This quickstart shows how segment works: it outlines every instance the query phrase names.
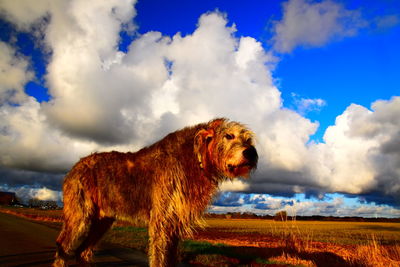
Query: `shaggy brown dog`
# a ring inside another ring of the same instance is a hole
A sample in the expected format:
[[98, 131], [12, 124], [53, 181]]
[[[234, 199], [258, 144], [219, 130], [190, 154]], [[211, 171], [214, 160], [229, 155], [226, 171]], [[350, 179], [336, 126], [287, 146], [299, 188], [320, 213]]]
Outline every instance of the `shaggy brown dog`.
[[149, 248], [150, 266], [173, 266], [177, 257], [177, 245], [180, 238], [191, 234], [193, 222], [197, 221], [209, 203], [220, 182], [226, 178], [247, 177], [256, 166], [258, 157], [253, 141], [253, 133], [241, 124], [223, 119], [216, 119], [212, 121], [183, 129], [170, 134], [160, 141], [135, 153], [124, 153], [114, 152], [93, 154], [80, 160], [66, 176], [63, 187], [64, 195], [64, 221], [62, 230], [57, 239], [58, 248], [53, 266], [65, 266], [68, 255], [75, 253], [78, 261], [84, 264], [90, 260], [94, 246], [111, 226], [116, 219], [134, 221], [136, 217], [146, 220], [149, 225]]

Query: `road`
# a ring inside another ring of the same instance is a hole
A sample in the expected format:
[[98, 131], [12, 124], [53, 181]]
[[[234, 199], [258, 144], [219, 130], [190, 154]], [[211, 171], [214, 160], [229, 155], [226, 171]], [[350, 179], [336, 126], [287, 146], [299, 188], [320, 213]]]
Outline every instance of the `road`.
[[[8, 214], [0, 213], [0, 266], [51, 266], [55, 252], [55, 241], [59, 231], [58, 229], [54, 229], [49, 226]], [[129, 249], [117, 247], [109, 244], [101, 243], [95, 253], [94, 261], [95, 265], [103, 267], [108, 266], [148, 266], [147, 258], [145, 254]], [[74, 261], [70, 261], [71, 266], [75, 266]]]

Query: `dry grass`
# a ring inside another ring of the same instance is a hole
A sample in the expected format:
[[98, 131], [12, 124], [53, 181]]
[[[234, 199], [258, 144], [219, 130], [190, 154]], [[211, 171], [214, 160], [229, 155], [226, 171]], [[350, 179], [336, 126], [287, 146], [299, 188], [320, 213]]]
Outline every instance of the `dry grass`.
[[400, 240], [400, 223], [366, 222], [344, 222], [322, 221], [288, 221], [284, 222], [268, 220], [248, 219], [207, 219], [207, 229], [214, 229], [223, 232], [230, 232], [240, 234], [244, 233], [249, 234], [256, 233], [254, 234], [268, 235], [281, 238], [289, 234], [301, 236], [304, 241], [310, 240], [320, 242], [344, 245], [365, 245], [369, 243], [373, 235], [385, 244], [392, 244]]
[[390, 246], [388, 245], [383, 245], [372, 236], [370, 243], [366, 245], [357, 246], [353, 255], [348, 255], [347, 260], [354, 263], [361, 263], [365, 266], [383, 267], [396, 266], [400, 266], [400, 245], [398, 244]]
[[290, 264], [296, 266], [316, 267], [317, 266], [313, 261], [309, 260], [305, 260], [293, 255], [283, 252], [282, 255], [274, 257], [271, 257], [270, 260], [277, 263], [288, 264]]
[[[311, 266], [400, 266], [400, 223], [337, 222], [320, 222], [298, 221], [279, 222], [263, 220], [221, 219], [209, 219], [207, 229], [198, 233], [195, 239], [216, 243], [223, 243], [232, 246], [260, 248], [267, 248], [271, 251], [263, 256], [270, 260], [294, 265]], [[279, 255], [275, 254], [280, 251]]]
[[32, 220], [42, 221], [49, 222], [62, 222], [62, 210], [42, 210], [34, 208], [25, 208], [5, 206], [0, 206], [0, 212], [14, 215]]

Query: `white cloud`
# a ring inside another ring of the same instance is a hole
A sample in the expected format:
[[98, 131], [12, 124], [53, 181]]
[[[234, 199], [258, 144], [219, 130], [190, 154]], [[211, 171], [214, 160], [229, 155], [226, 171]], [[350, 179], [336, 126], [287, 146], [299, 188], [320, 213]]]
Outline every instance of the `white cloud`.
[[248, 183], [247, 183], [242, 180], [232, 180], [222, 183], [219, 189], [222, 191], [243, 191], [247, 191], [249, 187]]
[[[105, 2], [93, 1], [71, 1], [66, 7], [61, 4], [52, 10], [52, 19], [46, 30], [46, 43], [52, 50], [52, 60], [48, 66], [48, 72], [47, 79], [50, 91], [53, 97], [52, 101], [44, 107], [49, 120], [63, 130], [74, 136], [86, 138], [106, 143], [123, 142], [129, 138], [133, 129], [129, 128], [123, 114], [124, 109], [130, 107], [139, 115], [143, 105], [137, 99], [145, 99], [148, 94], [146, 88], [150, 86], [157, 86], [159, 81], [155, 73], [151, 80], [149, 76], [142, 77], [140, 61], [134, 65], [124, 64], [130, 57], [124, 59], [122, 53], [116, 50], [119, 40], [119, 32], [123, 24], [129, 24], [135, 13], [133, 6], [134, 1], [109, 1]], [[157, 69], [153, 65], [156, 74]], [[63, 11], [65, 7], [68, 12]]]
[[17, 27], [22, 30], [29, 30], [32, 25], [39, 22], [44, 15], [55, 5], [56, 5], [54, 1], [48, 0], [36, 0], [34, 4], [29, 1], [12, 1], [2, 0], [0, 7], [0, 14], [4, 15], [6, 18], [16, 24]]
[[49, 124], [46, 120], [45, 114], [41, 111], [41, 105], [31, 97], [27, 97], [27, 100], [16, 106], [6, 104], [0, 107], [0, 149], [2, 152], [0, 156], [0, 164], [5, 167], [48, 172], [66, 172], [78, 158], [83, 155], [94, 151], [98, 146], [93, 142], [87, 142], [69, 138], [56, 128]]
[[[254, 179], [249, 183], [248, 192], [266, 192], [280, 194], [299, 193], [342, 192], [350, 194], [365, 194], [368, 201], [376, 201], [375, 197], [388, 196], [387, 203], [392, 204], [399, 201], [400, 188], [399, 183], [400, 171], [399, 167], [400, 159], [399, 131], [400, 127], [400, 97], [394, 97], [389, 101], [378, 101], [372, 104], [372, 110], [354, 104], [350, 105], [341, 115], [337, 117], [335, 125], [328, 127], [323, 137], [324, 143], [308, 143], [308, 138], [315, 130], [307, 119], [300, 125], [301, 119], [289, 116], [286, 121], [281, 115], [276, 122], [269, 118], [269, 125], [272, 129], [268, 130], [269, 135], [260, 136], [266, 146], [261, 150], [263, 161]], [[298, 138], [300, 128], [303, 132], [302, 138]], [[307, 125], [310, 130], [306, 133]]]
[[326, 101], [322, 99], [318, 98], [310, 99], [312, 98], [305, 98], [301, 97], [294, 93], [291, 94], [295, 106], [295, 110], [297, 110], [299, 114], [304, 115], [310, 112], [316, 111], [320, 111], [326, 104]]
[[[270, 72], [264, 64], [269, 57], [264, 51], [260, 43], [249, 37], [238, 39], [234, 37], [235, 27], [227, 27], [224, 15], [219, 13], [207, 13], [200, 18], [197, 30], [191, 35], [183, 37], [178, 34], [172, 38], [164, 37], [159, 32], [149, 32], [136, 39], [129, 47], [127, 53], [118, 52], [117, 46], [121, 26], [130, 21], [135, 12], [131, 3], [112, 2], [102, 3], [94, 1], [89, 9], [86, 0], [56, 3], [42, 12], [44, 16], [48, 11], [52, 18], [45, 29], [46, 45], [53, 51], [47, 70], [46, 79], [52, 99], [49, 103], [38, 104], [33, 98], [28, 98], [18, 106], [2, 106], [2, 146], [5, 152], [1, 159], [3, 166], [32, 170], [62, 171], [66, 169], [81, 156], [96, 150], [118, 149], [123, 150], [135, 150], [161, 137], [170, 131], [186, 125], [208, 120], [216, 116], [225, 116], [259, 126], [268, 114], [275, 114], [281, 106], [280, 92], [273, 86]], [[19, 16], [13, 16], [15, 23], [25, 23]], [[103, 27], [97, 27], [101, 19]], [[256, 119], [253, 114], [261, 114]], [[119, 13], [114, 10], [125, 10]]]
[[60, 202], [62, 201], [62, 192], [56, 190], [52, 190], [45, 187], [35, 188], [25, 186], [19, 187], [10, 187], [6, 185], [0, 185], [0, 190], [3, 191], [11, 192], [15, 192], [16, 196], [26, 203], [31, 199], [45, 200], [46, 201], [50, 200]]
[[[378, 101], [372, 104], [372, 111], [354, 104], [348, 107], [344, 113], [337, 117], [335, 125], [328, 128], [324, 136], [325, 144], [316, 144], [313, 148], [321, 155], [325, 155], [323, 162], [327, 170], [325, 179], [329, 180], [329, 187], [332, 190], [342, 191], [352, 193], [363, 193], [377, 191], [397, 197], [399, 193], [398, 180], [400, 176], [400, 170], [397, 166], [400, 161], [400, 147], [398, 143], [400, 121], [397, 116], [400, 116], [400, 97], [395, 97], [388, 101]], [[323, 172], [320, 168], [319, 173]]]
[[356, 35], [359, 30], [367, 25], [366, 21], [361, 18], [360, 12], [352, 10], [348, 10], [340, 4], [333, 1], [326, 0], [319, 2], [314, 2], [307, 0], [290, 0], [283, 4], [284, 12], [282, 20], [275, 22], [273, 31], [274, 33], [274, 49], [279, 52], [285, 53], [289, 53], [298, 46], [314, 47], [318, 47], [323, 45], [334, 39], [339, 39]]
[[56, 191], [43, 187], [45, 188], [33, 189], [28, 189], [28, 192], [23, 192], [22, 188], [18, 189], [16, 192], [17, 195], [22, 195], [25, 193], [26, 198], [28, 196], [31, 198], [35, 198], [41, 200], [47, 200], [60, 201], [61, 199], [61, 193], [60, 191]]
[[18, 103], [27, 98], [24, 92], [24, 86], [27, 82], [33, 78], [33, 73], [30, 71], [28, 69], [29, 64], [27, 60], [20, 55], [17, 55], [15, 50], [12, 47], [5, 43], [0, 41], [0, 104], [7, 102]]

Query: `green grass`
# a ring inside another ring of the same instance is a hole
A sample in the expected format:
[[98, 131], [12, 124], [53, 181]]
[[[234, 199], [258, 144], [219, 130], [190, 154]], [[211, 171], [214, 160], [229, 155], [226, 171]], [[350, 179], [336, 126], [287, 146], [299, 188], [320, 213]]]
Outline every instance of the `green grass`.
[[146, 252], [148, 248], [148, 233], [147, 228], [140, 227], [126, 226], [114, 226], [110, 232], [109, 230], [105, 236], [104, 236], [103, 240], [106, 242], [117, 244], [122, 246], [139, 250], [143, 252]]
[[131, 232], [140, 233], [146, 233], [148, 232], [147, 228], [143, 227], [124, 226], [116, 226], [112, 228], [114, 229], [112, 230], [117, 231]]
[[[234, 247], [232, 247], [222, 244], [213, 244], [206, 242], [202, 242], [191, 240], [186, 240], [182, 242], [181, 243], [181, 250], [185, 251], [186, 254], [198, 255], [203, 254], [215, 254], [227, 256], [231, 257], [234, 256], [238, 256], [236, 251]], [[247, 256], [239, 255], [242, 259], [246, 259], [249, 257]]]
[[[261, 264], [266, 265], [278, 263], [276, 261], [272, 261], [267, 259], [265, 254], [268, 252], [264, 249], [259, 249], [244, 247], [234, 247], [223, 244], [213, 244], [206, 242], [201, 242], [193, 240], [186, 240], [180, 243], [180, 249], [182, 256], [182, 261], [193, 264], [200, 264], [208, 266], [251, 266], [255, 264]], [[289, 264], [287, 266], [294, 266]]]

